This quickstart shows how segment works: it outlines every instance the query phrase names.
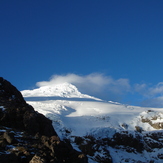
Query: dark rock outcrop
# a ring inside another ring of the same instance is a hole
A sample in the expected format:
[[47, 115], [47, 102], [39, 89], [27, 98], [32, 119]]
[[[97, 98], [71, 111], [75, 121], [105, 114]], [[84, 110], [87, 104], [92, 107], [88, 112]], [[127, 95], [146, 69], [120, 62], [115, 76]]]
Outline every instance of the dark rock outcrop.
[[132, 148], [136, 150], [136, 151], [141, 153], [144, 149], [143, 141], [142, 137], [139, 133], [135, 133], [134, 137], [132, 133], [131, 135], [128, 131], [122, 131], [124, 132], [119, 132], [115, 133], [113, 137], [111, 142], [113, 142], [109, 145], [114, 146], [118, 146], [122, 145], [126, 147], [130, 147], [132, 150]]
[[99, 139], [95, 139], [93, 136], [87, 135], [89, 136], [79, 137], [75, 137], [75, 138], [74, 142], [78, 145], [79, 149], [85, 154], [90, 156], [95, 162], [104, 163], [113, 163], [112, 158], [108, 149], [107, 148], [108, 143], [108, 139], [106, 140], [107, 142], [105, 145], [105, 141]]
[[[12, 85], [9, 81], [6, 80], [1, 77], [0, 78], [0, 104], [8, 105], [12, 105], [14, 102], [15, 106], [17, 103], [18, 105], [22, 104], [22, 105], [26, 103], [21, 93], [18, 91], [16, 87]], [[10, 102], [6, 104], [6, 100], [10, 101]]]
[[54, 129], [51, 124], [52, 122], [44, 116], [41, 114], [35, 111], [34, 112], [34, 108], [26, 103], [20, 92], [9, 82], [5, 80], [1, 77], [0, 80], [0, 106], [2, 106], [4, 107], [4, 111], [0, 110], [0, 124], [5, 126], [12, 127], [19, 129], [24, 130], [33, 135], [37, 133], [37, 132], [43, 135], [51, 136], [53, 135], [57, 135]]
[[149, 115], [147, 117], [141, 116], [141, 120], [143, 123], [147, 123], [154, 128], [158, 130], [161, 129], [163, 129], [163, 122], [161, 120], [163, 116], [163, 112], [159, 111], [161, 112], [157, 112], [152, 110], [149, 110], [143, 113], [146, 115]]
[[58, 163], [87, 163], [87, 158], [84, 154], [73, 149], [70, 143], [60, 140], [52, 125], [51, 121], [43, 115], [35, 111], [33, 107], [27, 104], [19, 91], [9, 82], [1, 77], [0, 78], [0, 162], [7, 163], [11, 162], [14, 163]]

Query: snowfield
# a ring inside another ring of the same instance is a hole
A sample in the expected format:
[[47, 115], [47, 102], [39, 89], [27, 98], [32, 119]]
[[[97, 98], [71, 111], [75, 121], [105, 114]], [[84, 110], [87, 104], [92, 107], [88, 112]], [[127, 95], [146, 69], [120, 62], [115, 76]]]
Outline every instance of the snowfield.
[[[150, 119], [152, 123], [163, 122], [163, 118], [162, 109], [154, 108], [148, 108], [135, 106], [125, 105], [110, 101], [104, 101], [100, 99], [87, 95], [80, 93], [74, 85], [67, 83], [51, 86], [44, 86], [37, 89], [31, 90], [26, 90], [21, 92], [28, 103], [33, 106], [35, 110], [43, 114], [47, 117], [52, 120], [54, 128], [61, 139], [67, 138], [71, 140], [73, 146], [79, 150], [76, 144], [73, 143], [73, 137], [76, 136], [81, 137], [90, 135], [97, 139], [112, 137], [116, 132], [121, 131], [126, 131], [133, 132], [136, 130], [135, 126], [140, 126], [144, 132], [153, 131], [157, 131], [157, 129], [152, 127], [149, 123], [142, 122], [142, 119], [146, 120]], [[124, 151], [119, 152], [111, 147], [107, 147], [111, 154], [113, 158], [113, 162], [118, 163], [125, 158], [130, 158], [131, 156], [135, 160], [140, 160], [140, 158], [142, 162], [147, 162], [148, 158], [149, 158], [148, 153], [145, 152], [141, 154], [127, 153]], [[89, 162], [91, 163], [93, 161], [89, 155]], [[154, 157], [158, 151], [153, 153]]]

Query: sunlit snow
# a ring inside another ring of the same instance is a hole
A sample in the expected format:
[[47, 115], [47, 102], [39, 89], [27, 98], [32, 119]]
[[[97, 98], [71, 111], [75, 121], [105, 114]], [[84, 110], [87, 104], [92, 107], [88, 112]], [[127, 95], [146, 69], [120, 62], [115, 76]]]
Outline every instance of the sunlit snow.
[[145, 108], [134, 106], [125, 105], [110, 101], [103, 101], [94, 97], [80, 93], [77, 88], [73, 85], [68, 83], [59, 84], [52, 86], [43, 86], [37, 89], [32, 90], [28, 90], [22, 91], [23, 96], [24, 96], [28, 103], [34, 107], [36, 111], [40, 112], [53, 121], [53, 125], [56, 130], [58, 134], [61, 138], [68, 136], [67, 131], [70, 135], [82, 136], [94, 133], [93, 134], [99, 137], [102, 137], [108, 134], [106, 129], [111, 128], [121, 130], [125, 130], [124, 124], [127, 124], [127, 129], [131, 130], [135, 130], [135, 126], [141, 126], [145, 131], [155, 130], [150, 125], [146, 123], [142, 123], [140, 119], [142, 115], [148, 110], [152, 109], [153, 110], [158, 110], [154, 108]]

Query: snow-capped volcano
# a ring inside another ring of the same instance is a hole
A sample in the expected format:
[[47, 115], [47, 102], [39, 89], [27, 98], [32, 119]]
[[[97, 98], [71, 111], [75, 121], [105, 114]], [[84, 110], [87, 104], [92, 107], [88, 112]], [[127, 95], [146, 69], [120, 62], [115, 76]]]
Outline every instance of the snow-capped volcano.
[[85, 98], [96, 99], [96, 100], [98, 99], [91, 96], [84, 94], [80, 93], [77, 88], [73, 85], [69, 83], [61, 83], [63, 84], [59, 84], [47, 86], [43, 86], [39, 88], [32, 90], [25, 90], [21, 92], [24, 97], [58, 97], [75, 98]]
[[[163, 116], [162, 109], [152, 108], [141, 108], [143, 107], [125, 105], [109, 101], [110, 102], [103, 101], [97, 98], [84, 94], [80, 93], [77, 88], [73, 85], [68, 83], [58, 84], [59, 85], [44, 86], [37, 89], [31, 90], [25, 90], [21, 92], [29, 104], [33, 106], [35, 110], [43, 114], [47, 117], [52, 120], [54, 128], [59, 136], [63, 139], [69, 139], [72, 145], [78, 150], [86, 150], [85, 153], [87, 153], [90, 163], [102, 162], [100, 161], [110, 156], [107, 155], [111, 155], [113, 163], [125, 162], [124, 160], [130, 160], [127, 162], [134, 162], [139, 161], [146, 162], [150, 162], [151, 157], [155, 157], [155, 162], [159, 162], [158, 154], [162, 153], [162, 148], [157, 149], [157, 153], [155, 150], [156, 145], [152, 150], [152, 156], [148, 156], [147, 151], [151, 146], [148, 141], [150, 139], [151, 143], [153, 138], [149, 137], [147, 141], [146, 135], [151, 135], [159, 130], [163, 130]], [[131, 139], [130, 142], [122, 140], [121, 141], [121, 137], [117, 138], [118, 133], [119, 134], [124, 137], [123, 139]], [[140, 148], [137, 144], [138, 142], [144, 142], [143, 148], [140, 143]], [[90, 153], [89, 149], [95, 152], [94, 153]], [[94, 143], [95, 144], [90, 147], [90, 143]], [[77, 141], [80, 136], [80, 143]], [[152, 141], [156, 143], [156, 139]], [[96, 145], [100, 146], [97, 149]], [[127, 152], [130, 150], [134, 152]], [[127, 138], [123, 135], [127, 135]], [[136, 143], [131, 143], [135, 141]]]

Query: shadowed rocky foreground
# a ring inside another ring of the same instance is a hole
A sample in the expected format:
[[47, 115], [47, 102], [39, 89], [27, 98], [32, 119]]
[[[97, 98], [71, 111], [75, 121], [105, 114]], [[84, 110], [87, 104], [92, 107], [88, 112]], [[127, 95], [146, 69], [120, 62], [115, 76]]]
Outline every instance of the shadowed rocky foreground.
[[67, 163], [88, 163], [87, 158], [84, 154], [73, 149], [71, 145], [68, 140], [61, 141], [54, 129], [51, 120], [48, 119], [43, 115], [35, 111], [33, 107], [27, 104], [19, 91], [9, 82], [1, 77], [0, 78], [0, 162], [7, 163]]

